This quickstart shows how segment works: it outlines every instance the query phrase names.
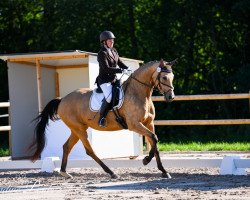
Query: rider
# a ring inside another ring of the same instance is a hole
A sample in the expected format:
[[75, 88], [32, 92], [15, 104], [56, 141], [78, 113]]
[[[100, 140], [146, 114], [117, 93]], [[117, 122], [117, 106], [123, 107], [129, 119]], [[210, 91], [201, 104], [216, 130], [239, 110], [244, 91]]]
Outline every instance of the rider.
[[[96, 80], [97, 83], [101, 88], [105, 97], [102, 103], [102, 105], [100, 109], [100, 113], [99, 126], [102, 127], [106, 127], [106, 118], [108, 111], [109, 111], [112, 98], [112, 83], [114, 83], [116, 79], [116, 73], [122, 73], [122, 69], [125, 70], [129, 69], [120, 59], [117, 50], [113, 48], [115, 36], [114, 35], [111, 31], [105, 31], [100, 34], [100, 38], [101, 48], [99, 52], [98, 51], [98, 55], [97, 59], [99, 63], [99, 74]], [[119, 67], [116, 66], [118, 65]]]

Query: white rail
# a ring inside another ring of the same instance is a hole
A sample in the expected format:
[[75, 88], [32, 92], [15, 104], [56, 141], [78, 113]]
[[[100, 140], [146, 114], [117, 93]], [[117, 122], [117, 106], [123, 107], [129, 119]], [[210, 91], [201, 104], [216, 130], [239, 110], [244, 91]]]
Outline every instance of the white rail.
[[10, 131], [11, 130], [11, 126], [0, 126], [0, 131]]
[[[220, 168], [220, 175], [247, 175], [245, 168], [250, 168], [250, 159], [242, 159], [237, 156], [226, 156], [223, 158], [210, 158], [188, 157], [184, 158], [178, 157], [162, 157], [162, 163], [166, 168], [173, 167], [194, 168]], [[43, 160], [39, 160], [35, 162], [32, 162], [28, 160], [14, 161], [4, 161], [0, 162], [0, 170], [19, 169], [41, 169], [42, 171], [51, 172], [61, 167], [61, 160], [57, 157], [48, 157]], [[106, 165], [112, 168], [127, 168], [131, 167], [134, 168], [143, 167], [142, 158], [134, 160], [125, 159], [121, 159], [103, 160]], [[67, 168], [101, 168], [94, 160], [69, 160], [68, 163]], [[154, 159], [145, 167], [152, 167], [156, 168], [157, 166], [155, 159]]]
[[[9, 126], [0, 126], [0, 132], [5, 131], [10, 131], [11, 130], [11, 126], [7, 125]], [[9, 109], [10, 105], [10, 102], [1, 102], [0, 104], [0, 108], [8, 107]], [[9, 117], [9, 114], [2, 114], [4, 115], [0, 115], [0, 118]]]
[[10, 107], [10, 103], [8, 102], [1, 102], [0, 105], [0, 107]]

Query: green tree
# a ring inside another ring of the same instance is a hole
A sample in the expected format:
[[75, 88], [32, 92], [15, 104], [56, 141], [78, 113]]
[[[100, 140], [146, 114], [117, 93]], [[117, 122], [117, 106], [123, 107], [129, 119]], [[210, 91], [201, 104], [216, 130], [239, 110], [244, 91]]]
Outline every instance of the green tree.
[[[43, 0], [5, 0], [0, 2], [0, 54], [36, 52], [43, 51], [59, 51], [77, 49], [94, 52], [99, 51], [99, 35], [101, 31], [110, 30], [114, 32], [117, 38], [115, 45], [121, 56], [144, 60], [146, 62], [163, 58], [168, 61], [179, 57], [179, 64], [174, 68], [175, 78], [175, 91], [176, 95], [195, 94], [248, 93], [250, 88], [249, 39], [249, 20], [250, 2], [246, 0], [229, 1], [181, 0]], [[209, 101], [175, 102], [168, 105], [162, 102], [156, 103], [157, 119], [200, 119], [249, 118], [248, 100], [237, 100], [233, 101]], [[249, 131], [249, 126], [206, 126], [174, 127], [156, 127], [157, 133], [161, 140], [171, 141], [182, 140], [221, 140], [226, 139], [231, 140], [250, 140]], [[8, 101], [7, 68], [5, 62], [0, 62], [0, 101]], [[155, 92], [156, 96], [160, 94]]]

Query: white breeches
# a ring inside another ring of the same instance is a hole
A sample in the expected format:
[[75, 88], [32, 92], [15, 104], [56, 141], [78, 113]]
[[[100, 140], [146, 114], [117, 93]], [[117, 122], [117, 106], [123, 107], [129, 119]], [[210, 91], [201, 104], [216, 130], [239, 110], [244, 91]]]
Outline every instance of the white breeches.
[[102, 90], [104, 95], [107, 102], [110, 103], [112, 99], [112, 85], [109, 81], [109, 83], [105, 83], [100, 85], [100, 86]]

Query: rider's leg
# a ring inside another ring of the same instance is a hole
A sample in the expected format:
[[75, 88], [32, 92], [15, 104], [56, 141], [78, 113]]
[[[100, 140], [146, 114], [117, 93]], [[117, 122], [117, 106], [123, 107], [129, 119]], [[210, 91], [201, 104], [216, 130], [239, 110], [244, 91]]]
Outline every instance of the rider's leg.
[[103, 100], [102, 105], [100, 109], [100, 113], [99, 126], [102, 127], [106, 127], [106, 117], [110, 108], [110, 103], [112, 99], [112, 84], [110, 83], [105, 83], [101, 85], [100, 86], [104, 94], [105, 98]]

